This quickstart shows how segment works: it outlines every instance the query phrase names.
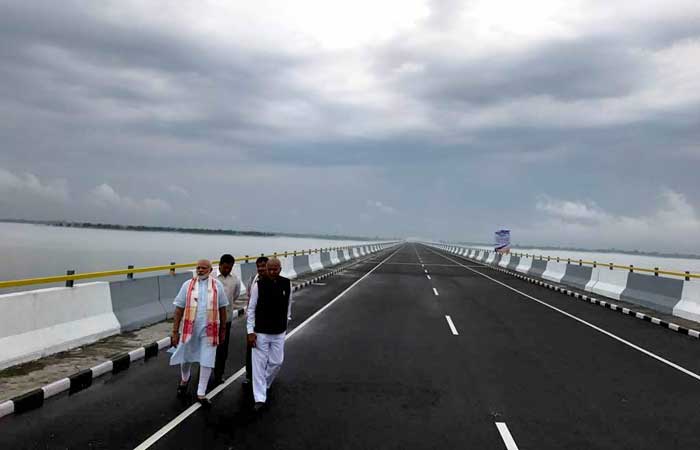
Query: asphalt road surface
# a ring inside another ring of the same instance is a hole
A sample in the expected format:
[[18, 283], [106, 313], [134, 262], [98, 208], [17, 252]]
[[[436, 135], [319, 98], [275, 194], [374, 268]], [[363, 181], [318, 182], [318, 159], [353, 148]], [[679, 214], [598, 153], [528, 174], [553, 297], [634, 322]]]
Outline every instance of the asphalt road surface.
[[[585, 303], [420, 244], [409, 243], [378, 254], [350, 270], [296, 293], [294, 317], [286, 344], [284, 366], [270, 393], [268, 408], [259, 414], [252, 414], [250, 396], [233, 377], [212, 399], [212, 409], [195, 409], [174, 396], [179, 373], [163, 354], [70, 397], [51, 399], [39, 410], [0, 419], [0, 449], [43, 448], [261, 449], [700, 449], [700, 344], [694, 339]], [[244, 322], [239, 319], [233, 324], [228, 373], [238, 373], [244, 362]]]

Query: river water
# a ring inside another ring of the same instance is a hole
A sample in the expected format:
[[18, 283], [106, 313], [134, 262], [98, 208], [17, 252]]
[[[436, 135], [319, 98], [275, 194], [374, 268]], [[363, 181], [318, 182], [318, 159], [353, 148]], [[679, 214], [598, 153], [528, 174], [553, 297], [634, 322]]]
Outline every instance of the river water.
[[[172, 262], [183, 263], [191, 262], [201, 258], [217, 259], [224, 253], [230, 253], [235, 256], [254, 255], [314, 248], [335, 247], [356, 244], [362, 241], [332, 240], [305, 238], [241, 236], [192, 234], [185, 233], [108, 230], [81, 228], [69, 228], [30, 224], [0, 223], [0, 280], [7, 280], [57, 275], [64, 275], [69, 268], [79, 273], [125, 268], [130, 264], [136, 267], [168, 264]], [[25, 287], [20, 290], [32, 289], [34, 287]]]

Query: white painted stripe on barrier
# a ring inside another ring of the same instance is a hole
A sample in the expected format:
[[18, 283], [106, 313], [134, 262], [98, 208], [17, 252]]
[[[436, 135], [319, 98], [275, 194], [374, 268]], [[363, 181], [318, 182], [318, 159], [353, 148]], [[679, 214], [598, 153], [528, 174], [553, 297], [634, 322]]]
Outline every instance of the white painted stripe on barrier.
[[133, 350], [128, 353], [130, 358], [130, 362], [133, 362], [137, 360], [142, 359], [145, 357], [145, 349], [144, 347], [140, 347], [140, 348]]
[[157, 341], [159, 351], [170, 347], [171, 342], [170, 337], [166, 337]]
[[10, 400], [9, 400], [2, 403], [0, 403], [0, 418], [10, 414], [14, 413], [14, 402]]
[[93, 377], [94, 378], [95, 378], [112, 371], [113, 369], [113, 363], [110, 359], [110, 361], [106, 361], [90, 369], [92, 371]]
[[60, 393], [66, 391], [70, 389], [70, 378], [63, 378], [47, 385], [46, 385], [41, 388], [44, 392], [44, 399], [47, 399]]

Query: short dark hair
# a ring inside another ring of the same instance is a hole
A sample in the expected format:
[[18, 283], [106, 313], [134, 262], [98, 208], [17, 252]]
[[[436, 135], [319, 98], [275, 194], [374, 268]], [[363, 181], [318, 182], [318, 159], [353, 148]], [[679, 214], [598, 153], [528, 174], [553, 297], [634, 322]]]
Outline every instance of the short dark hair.
[[256, 265], [258, 265], [262, 263], [267, 263], [268, 261], [268, 257], [263, 256], [256, 258]]
[[225, 254], [221, 256], [219, 262], [221, 264], [229, 263], [230, 264], [235, 264], [235, 258], [230, 254]]

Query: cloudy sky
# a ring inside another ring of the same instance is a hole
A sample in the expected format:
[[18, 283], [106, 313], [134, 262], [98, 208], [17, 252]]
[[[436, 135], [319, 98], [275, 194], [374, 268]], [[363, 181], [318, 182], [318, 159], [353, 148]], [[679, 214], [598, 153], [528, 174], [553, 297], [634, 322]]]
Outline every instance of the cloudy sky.
[[490, 242], [495, 228], [510, 228], [519, 243], [700, 252], [700, 4], [697, 0], [441, 1], [400, 0], [310, 1], [72, 1], [0, 0], [0, 217], [71, 220], [393, 236]]

